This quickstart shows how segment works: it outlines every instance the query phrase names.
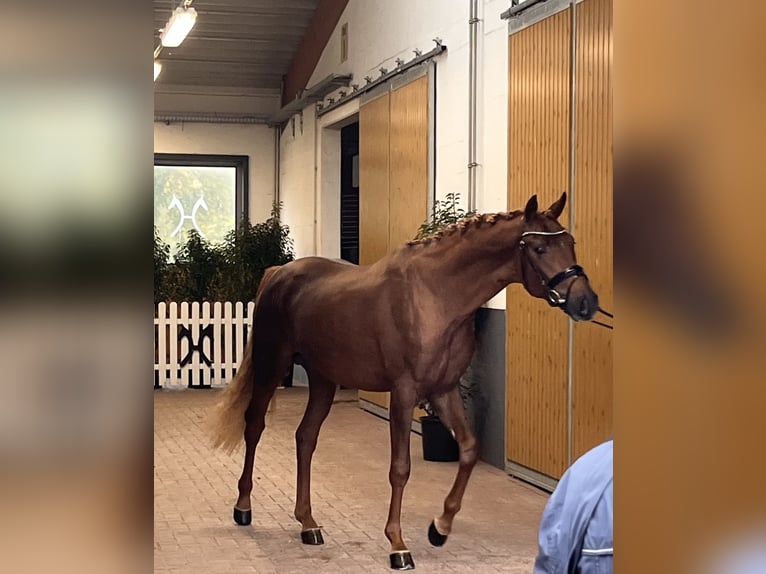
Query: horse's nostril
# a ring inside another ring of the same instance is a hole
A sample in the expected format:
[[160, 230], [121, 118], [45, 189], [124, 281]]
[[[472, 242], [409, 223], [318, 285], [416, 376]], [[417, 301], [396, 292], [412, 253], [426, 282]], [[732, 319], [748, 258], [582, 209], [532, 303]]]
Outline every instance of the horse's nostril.
[[583, 297], [581, 300], [579, 313], [581, 317], [588, 317], [589, 315], [590, 307], [589, 309], [589, 304], [587, 298]]

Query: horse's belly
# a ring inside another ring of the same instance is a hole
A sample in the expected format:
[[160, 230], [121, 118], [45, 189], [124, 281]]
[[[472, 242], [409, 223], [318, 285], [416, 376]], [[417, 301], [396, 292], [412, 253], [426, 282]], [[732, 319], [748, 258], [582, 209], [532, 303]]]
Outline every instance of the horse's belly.
[[375, 391], [382, 392], [391, 390], [390, 379], [371, 366], [365, 364], [363, 360], [355, 360], [351, 362], [336, 363], [332, 364], [320, 359], [310, 368], [323, 377], [340, 386], [368, 391]]
[[348, 341], [330, 340], [319, 337], [314, 341], [303, 341], [299, 348], [299, 353], [301, 361], [309, 374], [314, 373], [338, 385], [350, 388], [373, 391], [387, 391], [391, 389], [390, 379], [391, 373], [385, 371], [381, 364], [380, 356], [375, 352], [375, 344], [365, 344], [364, 340]]

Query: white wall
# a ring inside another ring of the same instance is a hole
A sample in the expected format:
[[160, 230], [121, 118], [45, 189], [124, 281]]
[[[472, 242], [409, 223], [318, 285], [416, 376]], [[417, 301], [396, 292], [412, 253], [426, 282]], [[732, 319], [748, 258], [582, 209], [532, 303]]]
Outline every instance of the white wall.
[[[507, 21], [501, 20], [500, 15], [510, 7], [508, 0], [490, 0], [480, 3], [479, 16], [482, 20], [479, 25], [477, 73], [477, 163], [477, 209], [483, 212], [503, 211], [521, 209], [524, 205], [508, 205], [508, 174], [507, 170], [508, 154], [508, 34]], [[506, 309], [505, 291], [503, 290], [487, 304], [489, 308]]]
[[294, 116], [284, 130], [280, 139], [280, 199], [283, 203], [283, 219], [290, 229], [290, 234], [294, 241], [296, 258], [318, 253], [315, 242], [315, 143], [314, 139], [315, 127], [315, 115], [306, 111], [302, 126], [299, 116]]
[[[308, 87], [332, 73], [352, 73], [355, 83], [364, 84], [364, 75], [378, 77], [380, 66], [393, 70], [397, 56], [410, 61], [416, 48], [426, 52], [434, 47], [433, 38], [440, 37], [448, 50], [436, 59], [436, 194], [439, 199], [452, 192], [460, 193], [463, 203], [467, 201], [468, 124], [469, 2], [462, 0], [386, 0], [350, 0], [309, 81]], [[337, 191], [331, 160], [338, 140], [332, 126], [359, 111], [357, 99], [316, 120], [314, 105], [304, 109], [302, 133], [296, 128], [294, 137], [290, 124], [281, 137], [281, 197], [285, 204], [285, 218], [293, 233], [298, 256], [316, 254], [338, 257]], [[511, 4], [506, 0], [479, 0], [477, 146], [477, 209], [482, 212], [507, 211], [507, 100], [508, 65], [507, 52], [507, 23], [499, 17]], [[340, 28], [348, 23], [349, 58], [340, 64]], [[489, 303], [491, 307], [504, 308], [505, 301], [503, 292]]]
[[274, 129], [263, 125], [255, 125], [192, 123], [187, 122], [166, 124], [154, 122], [154, 150], [158, 153], [178, 153], [244, 155], [249, 156], [249, 217], [252, 222], [264, 221], [269, 215], [274, 198], [275, 184], [275, 140]]

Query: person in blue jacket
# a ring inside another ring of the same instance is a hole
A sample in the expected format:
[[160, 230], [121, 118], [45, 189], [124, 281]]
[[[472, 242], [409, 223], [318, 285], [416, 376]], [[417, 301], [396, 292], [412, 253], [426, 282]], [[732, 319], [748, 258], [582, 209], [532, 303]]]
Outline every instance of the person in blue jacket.
[[538, 542], [539, 548], [534, 567], [534, 574], [612, 574], [613, 567], [613, 439], [595, 447], [580, 457], [563, 475], [547, 504], [541, 520]]

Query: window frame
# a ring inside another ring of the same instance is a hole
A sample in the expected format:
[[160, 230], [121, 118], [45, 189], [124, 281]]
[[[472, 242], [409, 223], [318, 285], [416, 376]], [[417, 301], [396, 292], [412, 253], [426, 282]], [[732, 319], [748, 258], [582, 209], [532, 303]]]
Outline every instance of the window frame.
[[181, 166], [186, 167], [231, 167], [236, 168], [235, 173], [235, 227], [239, 225], [244, 217], [249, 221], [249, 156], [241, 155], [201, 154], [178, 153], [154, 153], [154, 167], [160, 166], [169, 167]]

